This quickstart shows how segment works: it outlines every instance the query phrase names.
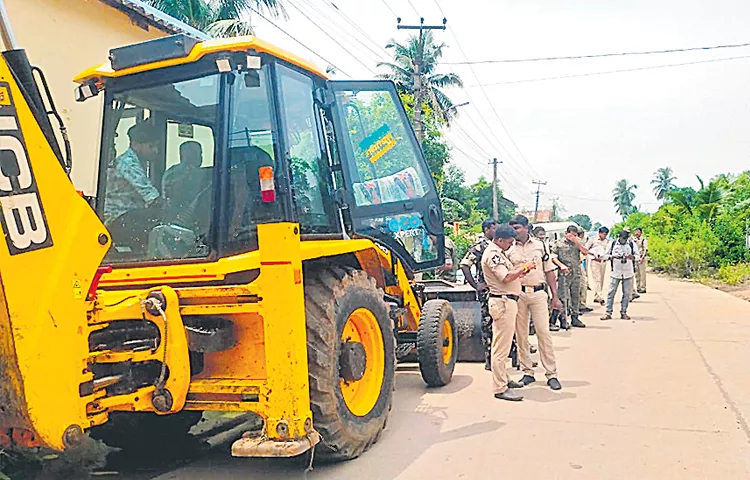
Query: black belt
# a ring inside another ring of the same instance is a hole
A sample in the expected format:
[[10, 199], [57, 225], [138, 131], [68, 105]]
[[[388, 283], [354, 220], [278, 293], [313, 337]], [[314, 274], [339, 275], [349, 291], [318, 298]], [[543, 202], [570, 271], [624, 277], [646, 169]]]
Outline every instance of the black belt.
[[519, 295], [511, 294], [494, 294], [490, 293], [489, 296], [491, 298], [508, 298], [512, 300], [517, 301], [520, 299]]
[[543, 284], [541, 285], [523, 285], [522, 288], [522, 292], [525, 293], [533, 293], [544, 290], [545, 289], [545, 285]]

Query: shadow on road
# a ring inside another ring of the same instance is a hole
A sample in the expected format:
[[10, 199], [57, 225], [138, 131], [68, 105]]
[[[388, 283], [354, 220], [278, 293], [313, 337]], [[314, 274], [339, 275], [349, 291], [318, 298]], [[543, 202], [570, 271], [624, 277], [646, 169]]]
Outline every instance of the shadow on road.
[[474, 380], [468, 375], [455, 375], [451, 383], [444, 388], [427, 389], [418, 372], [413, 372], [400, 366], [396, 381], [396, 387], [393, 410], [387, 428], [378, 442], [360, 458], [352, 461], [335, 464], [316, 463], [313, 471], [305, 472], [306, 465], [302, 459], [237, 459], [230, 456], [228, 446], [179, 470], [157, 477], [160, 480], [193, 480], [210, 478], [218, 480], [241, 479], [245, 480], [286, 478], [293, 479], [330, 479], [371, 478], [374, 471], [378, 472], [378, 479], [391, 479], [397, 477], [433, 445], [485, 434], [500, 429], [505, 423], [488, 420], [444, 430], [444, 424], [449, 420], [448, 407], [426, 401], [425, 397], [449, 395], [469, 387]]

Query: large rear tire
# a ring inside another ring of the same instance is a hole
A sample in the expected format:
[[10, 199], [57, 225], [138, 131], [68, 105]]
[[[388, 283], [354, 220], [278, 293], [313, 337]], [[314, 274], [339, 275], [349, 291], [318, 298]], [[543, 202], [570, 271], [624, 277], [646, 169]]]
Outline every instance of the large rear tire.
[[323, 263], [306, 265], [304, 277], [310, 395], [314, 426], [325, 441], [316, 452], [316, 456], [335, 461], [356, 458], [376, 442], [385, 425], [391, 403], [395, 372], [395, 342], [391, 322], [383, 296], [374, 279], [364, 272], [350, 268]]
[[448, 300], [437, 299], [427, 301], [423, 306], [422, 313], [417, 333], [417, 355], [422, 378], [429, 387], [441, 387], [447, 385], [451, 381], [458, 353], [457, 336], [453, 310]]

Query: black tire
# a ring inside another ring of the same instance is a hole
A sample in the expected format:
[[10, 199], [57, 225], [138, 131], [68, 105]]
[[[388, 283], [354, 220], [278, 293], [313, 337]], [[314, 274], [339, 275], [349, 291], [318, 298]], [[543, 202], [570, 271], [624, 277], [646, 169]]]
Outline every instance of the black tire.
[[[421, 318], [418, 328], [417, 337], [417, 356], [422, 378], [429, 387], [441, 387], [447, 385], [451, 381], [458, 353], [458, 338], [454, 318], [453, 309], [448, 301], [440, 299], [428, 300], [423, 306]], [[447, 363], [444, 358], [443, 353], [444, 340], [446, 335], [445, 322], [449, 323], [453, 346]]]
[[[304, 276], [310, 394], [314, 428], [322, 435], [324, 441], [316, 451], [316, 457], [329, 461], [338, 461], [356, 458], [378, 440], [380, 433], [384, 428], [391, 404], [395, 373], [395, 342], [392, 326], [382, 292], [377, 286], [375, 280], [363, 271], [324, 263], [306, 265]], [[370, 311], [376, 319], [382, 336], [384, 351], [384, 366], [382, 383], [377, 401], [366, 415], [359, 416], [352, 413], [346, 403], [341, 390], [339, 359], [342, 332], [351, 313], [360, 308], [364, 308]]]

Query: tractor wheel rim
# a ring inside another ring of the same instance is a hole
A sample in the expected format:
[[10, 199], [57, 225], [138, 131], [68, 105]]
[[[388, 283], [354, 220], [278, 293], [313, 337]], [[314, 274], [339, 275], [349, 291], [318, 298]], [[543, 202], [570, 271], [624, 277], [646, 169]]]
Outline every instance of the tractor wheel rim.
[[341, 338], [342, 342], [358, 342], [362, 344], [365, 354], [365, 368], [364, 375], [359, 380], [347, 382], [342, 379], [340, 381], [340, 387], [345, 404], [351, 413], [361, 417], [367, 415], [377, 404], [383, 382], [385, 362], [384, 357], [384, 345], [380, 326], [374, 314], [365, 308], [360, 308], [351, 313], [344, 326]]
[[444, 364], [446, 365], [450, 364], [453, 352], [453, 333], [452, 328], [449, 321], [446, 319], [443, 324], [443, 345], [442, 349], [443, 359]]

